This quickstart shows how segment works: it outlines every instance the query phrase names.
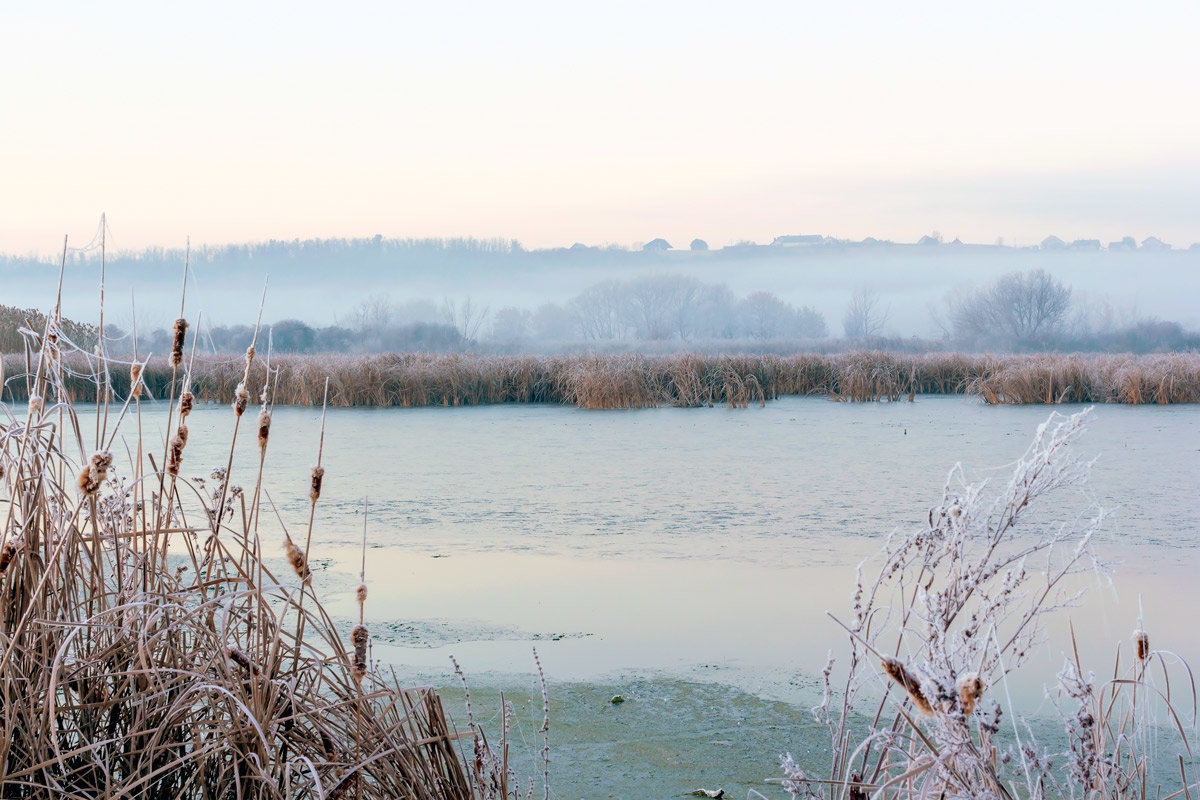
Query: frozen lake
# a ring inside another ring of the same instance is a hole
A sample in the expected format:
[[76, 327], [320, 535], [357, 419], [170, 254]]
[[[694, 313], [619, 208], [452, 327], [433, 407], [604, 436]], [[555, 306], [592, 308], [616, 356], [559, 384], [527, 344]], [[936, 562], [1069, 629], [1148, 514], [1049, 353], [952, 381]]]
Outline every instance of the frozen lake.
[[[850, 405], [793, 396], [760, 408], [599, 411], [533, 406], [329, 411], [324, 456], [327, 471], [313, 543], [314, 586], [336, 615], [351, 619], [367, 497], [367, 616], [375, 655], [414, 680], [454, 686], [449, 655], [457, 656], [475, 685], [529, 692], [536, 645], [550, 685], [559, 788], [570, 793], [608, 778], [588, 774], [607, 739], [640, 730], [653, 738], [655, 719], [637, 722], [638, 703], [623, 704], [629, 727], [607, 728], [619, 720], [584, 721], [615, 693], [667, 704], [654, 713], [677, 715], [671, 734], [687, 743], [690, 726], [729, 718], [731, 705], [741, 704], [756, 733], [744, 741], [716, 729], [681, 750], [684, 767], [630, 766], [654, 747], [632, 748], [619, 758], [634, 786], [674, 791], [691, 779], [686, 760], [703, 758], [710, 780], [732, 786], [775, 775], [774, 754], [804, 746], [790, 728], [804, 725], [828, 651], [842, 652], [845, 639], [824, 612], [846, 613], [858, 561], [877, 551], [890, 530], [923, 524], [956, 461], [971, 479], [1005, 481], [1049, 407], [987, 407], [963, 398], [923, 397], [912, 403]], [[1061, 491], [1039, 518], [1049, 523], [1114, 508], [1094, 545], [1117, 570], [1111, 587], [1093, 580], [1085, 604], [1070, 613], [1085, 658], [1099, 673], [1110, 667], [1115, 643], [1126, 643], [1141, 614], [1155, 643], [1200, 664], [1200, 632], [1176, 610], [1196, 607], [1200, 569], [1200, 408], [1102, 406], [1075, 451], [1098, 459], [1085, 487]], [[294, 536], [306, 526], [308, 473], [317, 453], [320, 409], [277, 409], [264, 483]], [[225, 459], [233, 417], [228, 408], [194, 411], [182, 475], [202, 475]], [[1025, 669], [1029, 683], [1014, 690], [1035, 711], [1064, 656], [1063, 637], [1053, 635]], [[233, 482], [252, 486], [258, 459], [253, 425], [246, 425]], [[164, 423], [161, 407], [143, 417], [148, 432]], [[639, 794], [613, 777], [612, 796]], [[574, 735], [593, 742], [571, 757]], [[661, 772], [675, 783], [646, 784]]]

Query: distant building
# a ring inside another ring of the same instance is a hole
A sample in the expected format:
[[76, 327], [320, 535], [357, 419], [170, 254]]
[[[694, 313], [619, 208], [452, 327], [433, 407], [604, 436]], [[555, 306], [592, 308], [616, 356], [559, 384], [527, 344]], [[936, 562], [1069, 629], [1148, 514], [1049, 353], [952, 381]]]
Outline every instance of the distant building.
[[1066, 242], [1060, 238], [1054, 235], [1049, 235], [1040, 244], [1041, 249], [1046, 250], [1062, 250], [1067, 248]]
[[664, 238], [657, 238], [645, 244], [642, 248], [643, 251], [652, 252], [662, 252], [671, 249], [671, 245]]
[[1082, 239], [1071, 242], [1070, 249], [1080, 251], [1096, 251], [1100, 250], [1102, 245], [1100, 240], [1090, 239], [1085, 240]]
[[1137, 243], [1131, 236], [1127, 236], [1118, 241], [1109, 243], [1107, 248], [1110, 252], [1129, 251], [1137, 250]]
[[825, 240], [825, 237], [821, 235], [786, 235], [777, 237], [772, 241], [772, 246], [790, 247], [799, 246], [809, 246], [822, 244]]
[[1153, 252], [1163, 252], [1171, 250], [1171, 246], [1155, 237], [1147, 237], [1141, 244], [1141, 249]]
[[927, 246], [940, 245], [942, 241], [938, 238], [930, 235], [924, 235], [917, 243], [918, 245]]

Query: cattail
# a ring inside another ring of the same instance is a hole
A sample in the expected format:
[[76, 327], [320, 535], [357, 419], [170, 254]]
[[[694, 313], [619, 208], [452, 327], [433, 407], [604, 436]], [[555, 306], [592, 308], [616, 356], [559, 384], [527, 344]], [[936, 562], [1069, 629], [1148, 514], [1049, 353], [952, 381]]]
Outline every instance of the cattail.
[[187, 417], [193, 409], [194, 403], [194, 394], [190, 391], [185, 390], [180, 397], [179, 412], [181, 420]]
[[258, 443], [261, 451], [266, 449], [270, 433], [270, 428], [272, 416], [270, 411], [264, 408], [260, 410], [258, 418]]
[[170, 363], [173, 367], [177, 367], [182, 363], [185, 334], [188, 324], [185, 319], [180, 318], [175, 321], [173, 326], [174, 336], [172, 350], [170, 357]]
[[100, 488], [107, 476], [107, 472], [112, 462], [112, 455], [106, 451], [97, 451], [91, 458], [88, 464], [80, 473], [77, 480], [78, 487], [84, 495], [92, 495]]
[[248, 370], [251, 365], [252, 365], [256, 352], [255, 346], [252, 343], [247, 349], [245, 355], [245, 362]]
[[315, 504], [319, 498], [321, 493], [325, 469], [321, 466], [316, 466], [312, 468], [311, 477], [311, 486], [309, 495], [311, 502]]
[[30, 416], [37, 417], [42, 412], [44, 405], [43, 399], [40, 395], [32, 394], [29, 398], [28, 405]]
[[1134, 631], [1133, 638], [1136, 644], [1137, 652], [1137, 657], [1139, 661], [1146, 661], [1150, 654], [1150, 650], [1148, 634], [1143, 630], [1139, 629]]
[[288, 559], [298, 577], [305, 583], [309, 581], [311, 574], [304, 552], [289, 538], [285, 538], [284, 545], [285, 551]]
[[366, 674], [367, 664], [366, 654], [368, 639], [368, 629], [360, 623], [352, 630], [351, 639], [354, 649], [353, 675], [356, 681], [361, 681]]
[[881, 663], [884, 670], [894, 681], [902, 686], [919, 710], [926, 714], [932, 714], [932, 707], [920, 687], [920, 682], [907, 668], [900, 660], [890, 657], [885, 657]]
[[319, 736], [321, 741], [322, 747], [327, 759], [333, 760], [337, 754], [336, 747], [332, 738], [324, 729], [320, 729]]
[[364, 605], [368, 595], [368, 590], [365, 583], [360, 583], [356, 590], [356, 596], [360, 607]]
[[238, 417], [242, 416], [245, 411], [248, 404], [249, 397], [249, 393], [245, 386], [245, 382], [240, 382], [237, 387], [235, 393], [235, 399], [233, 405], [235, 413]]
[[142, 394], [142, 388], [141, 376], [143, 368], [142, 364], [138, 363], [134, 363], [130, 365], [130, 393], [132, 398], [140, 398]]
[[968, 716], [972, 714], [977, 702], [981, 696], [984, 688], [983, 682], [976, 673], [968, 672], [960, 676], [957, 683], [959, 705], [964, 715]]
[[172, 439], [171, 443], [167, 469], [168, 475], [177, 476], [181, 466], [183, 451], [186, 446], [189, 432], [188, 427], [181, 422], [177, 427], [176, 433]]
[[227, 654], [230, 659], [253, 675], [259, 675], [260, 669], [250, 658], [245, 652], [234, 646], [227, 647]]
[[0, 551], [0, 576], [5, 573], [15, 558], [18, 550], [17, 543], [13, 540], [9, 540]]

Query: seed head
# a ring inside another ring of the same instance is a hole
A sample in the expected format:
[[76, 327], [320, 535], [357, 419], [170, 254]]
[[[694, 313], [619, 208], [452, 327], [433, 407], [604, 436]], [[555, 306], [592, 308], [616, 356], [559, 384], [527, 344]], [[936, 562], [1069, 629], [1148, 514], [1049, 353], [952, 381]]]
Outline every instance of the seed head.
[[181, 422], [178, 426], [175, 434], [171, 442], [167, 469], [168, 475], [177, 476], [181, 465], [183, 452], [188, 440], [189, 431], [187, 426]]
[[143, 386], [141, 381], [141, 377], [143, 366], [139, 363], [134, 363], [130, 365], [130, 393], [133, 398], [141, 398]]
[[182, 363], [185, 334], [188, 324], [185, 319], [179, 318], [174, 323], [174, 336], [172, 350], [170, 357], [170, 363], [173, 367], [177, 367]]
[[249, 393], [246, 388], [244, 382], [240, 382], [236, 388], [233, 406], [235, 413], [238, 417], [242, 416], [246, 409], [249, 398]]
[[975, 672], [968, 672], [960, 676], [957, 683], [959, 705], [964, 715], [970, 716], [973, 712], [977, 702], [981, 696], [984, 688], [983, 682]]
[[360, 583], [356, 590], [356, 594], [357, 600], [360, 606], [364, 604], [368, 595], [368, 590], [365, 583]]
[[3, 575], [7, 570], [16, 556], [18, 548], [15, 540], [9, 540], [0, 551], [0, 575]]
[[323, 477], [325, 473], [325, 469], [319, 465], [312, 468], [311, 477], [311, 486], [309, 496], [312, 503], [316, 503], [320, 496], [323, 482]]
[[29, 397], [28, 405], [30, 415], [34, 417], [38, 416], [42, 412], [44, 405], [43, 398], [39, 395], [34, 394]]
[[260, 450], [265, 450], [269, 437], [272, 414], [265, 408], [260, 410], [258, 418], [258, 441]]
[[181, 420], [187, 417], [193, 409], [194, 403], [194, 394], [190, 391], [184, 391], [180, 397], [179, 413]]
[[91, 495], [98, 491], [107, 476], [107, 472], [112, 462], [112, 455], [107, 451], [99, 451], [94, 453], [89, 462], [79, 474], [77, 482], [79, 488], [84, 495]]
[[351, 639], [354, 649], [353, 673], [355, 680], [360, 682], [366, 673], [367, 665], [366, 654], [368, 639], [368, 629], [363, 625], [359, 624], [352, 631]]
[[1134, 631], [1133, 638], [1136, 644], [1137, 652], [1137, 657], [1139, 661], [1145, 661], [1150, 655], [1150, 648], [1148, 634], [1143, 630], [1139, 629]]
[[926, 714], [932, 714], [932, 707], [921, 689], [919, 681], [900, 660], [892, 657], [885, 657], [881, 663], [884, 670], [895, 682], [901, 685], [918, 709]]
[[287, 557], [295, 572], [302, 582], [306, 583], [310, 580], [311, 574], [304, 552], [289, 538], [285, 538], [284, 546]]

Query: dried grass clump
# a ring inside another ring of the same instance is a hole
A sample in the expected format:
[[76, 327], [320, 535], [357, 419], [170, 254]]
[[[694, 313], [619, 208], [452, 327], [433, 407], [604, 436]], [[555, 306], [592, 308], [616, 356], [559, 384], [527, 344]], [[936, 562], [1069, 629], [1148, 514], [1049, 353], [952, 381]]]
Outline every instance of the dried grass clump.
[[[463, 748], [433, 689], [406, 687], [367, 661], [367, 628], [356, 628], [347, 647], [310, 581], [308, 544], [302, 549], [287, 537], [286, 556], [297, 575], [276, 575], [257, 535], [264, 476], [261, 467], [250, 492], [231, 484], [231, 466], [214, 469], [212, 487], [179, 474], [192, 398], [187, 381], [203, 392], [203, 376], [175, 375], [167, 385], [156, 384], [151, 366], [130, 374], [133, 387], [140, 376], [150, 391], [171, 397], [180, 390], [179, 421], [169, 442], [152, 449], [129, 422], [140, 412], [136, 403], [96, 413], [96, 425], [82, 424], [72, 398], [72, 375], [56, 352], [31, 350], [22, 393], [37, 400], [21, 415], [0, 404], [0, 794], [2, 798], [193, 798], [206, 800], [260, 798], [492, 798], [474, 769], [476, 751], [507, 770], [507, 762], [477, 734]], [[87, 360], [94, 387], [127, 370]], [[310, 494], [315, 511], [321, 477], [315, 469]], [[152, 467], [155, 449], [168, 455], [161, 472]], [[110, 451], [130, 453], [129, 464], [115, 463]], [[240, 383], [249, 381], [253, 357], [248, 354]], [[268, 426], [260, 419], [260, 446], [266, 450]]]
[[[1091, 539], [1105, 515], [1101, 512], [1085, 524], [1040, 524], [1040, 535], [1027, 535], [1020, 524], [1033, 507], [1056, 490], [1083, 482], [1091, 465], [1070, 454], [1090, 412], [1065, 418], [1054, 415], [1040, 428], [1005, 489], [990, 493], [985, 485], [965, 485], [960, 467], [952, 469], [939, 504], [928, 512], [928, 525], [891, 535], [870, 578], [860, 569], [850, 619], [837, 622], [847, 631], [850, 651], [840, 691], [835, 691], [833, 657], [824, 671], [825, 700], [812, 712], [830, 734], [833, 757], [828, 774], [819, 778], [803, 770], [790, 755], [782, 757], [783, 784], [793, 798], [926, 797], [992, 799], [1189, 797], [1197, 792], [1197, 691], [1189, 668], [1178, 659], [1152, 650], [1144, 630], [1134, 632], [1135, 659], [1126, 671], [1101, 684], [1082, 670], [1076, 647], [1059, 674], [1053, 700], [1064, 721], [1065, 742], [1057, 753], [1038, 741], [1007, 700], [1007, 677], [1024, 665], [1045, 633], [1046, 616], [1076, 604], [1082, 595], [1070, 575], [1105, 572], [1091, 551]], [[1179, 760], [1164, 771], [1160, 754], [1178, 748]]]

